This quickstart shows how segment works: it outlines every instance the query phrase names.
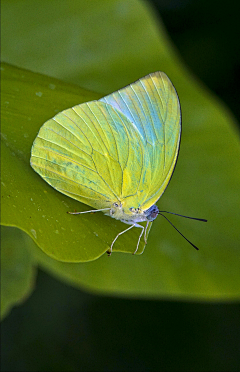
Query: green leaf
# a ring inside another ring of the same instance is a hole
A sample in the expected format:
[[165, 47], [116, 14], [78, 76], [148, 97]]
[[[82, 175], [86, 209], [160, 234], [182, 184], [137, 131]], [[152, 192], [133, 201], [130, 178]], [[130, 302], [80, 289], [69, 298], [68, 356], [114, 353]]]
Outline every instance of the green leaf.
[[[234, 119], [226, 107], [194, 78], [183, 65], [168, 39], [160, 23], [155, 22], [145, 3], [136, 1], [72, 2], [73, 6], [67, 9], [62, 5], [53, 9], [51, 2], [41, 2], [41, 16], [36, 5], [24, 8], [20, 6], [13, 12], [15, 2], [5, 2], [5, 25], [8, 19], [8, 41], [4, 45], [3, 52], [6, 60], [32, 69], [77, 82], [83, 86], [108, 93], [125, 85], [153, 71], [161, 70], [167, 73], [178, 91], [182, 107], [183, 131], [179, 157], [175, 172], [167, 189], [158, 203], [160, 209], [191, 216], [209, 219], [207, 224], [174, 216], [168, 217], [184, 235], [201, 249], [197, 252], [160, 216], [154, 221], [144, 254], [140, 256], [113, 254], [110, 258], [104, 255], [98, 260], [81, 264], [57, 262], [37, 249], [39, 262], [51, 272], [63, 279], [93, 291], [135, 296], [168, 297], [185, 297], [199, 299], [239, 299], [240, 284], [238, 252], [240, 237], [240, 221], [239, 210], [240, 200], [239, 137]], [[99, 96], [53, 79], [8, 67], [6, 71], [6, 90], [2, 99], [7, 120], [4, 142], [7, 159], [3, 175], [7, 181], [4, 193], [3, 222], [30, 232], [35, 241], [52, 256], [65, 260], [92, 259], [100, 256], [111, 242], [116, 233], [124, 229], [123, 225], [101, 214], [74, 216], [67, 223], [66, 210], [79, 209], [75, 202], [52, 189], [39, 178], [28, 165], [31, 144], [43, 122], [53, 116], [56, 112]], [[128, 245], [134, 246], [139, 231], [130, 231], [119, 238], [117, 249], [129, 249]], [[57, 25], [61, 42], [59, 49], [54, 36]], [[63, 237], [69, 240], [68, 253], [64, 250]], [[67, 32], [70, 21], [74, 34]], [[21, 34], [21, 53], [17, 53], [20, 38]], [[22, 19], [24, 19], [24, 31], [20, 34]], [[35, 32], [40, 23], [43, 33]], [[86, 256], [81, 251], [81, 246], [86, 248]], [[45, 208], [51, 212], [47, 216], [44, 212]], [[27, 81], [19, 77], [25, 74]], [[76, 243], [73, 249], [69, 241]]]
[[30, 253], [25, 247], [25, 242], [23, 239], [21, 230], [1, 226], [1, 238], [2, 242], [1, 247], [1, 318], [4, 318], [8, 314], [12, 307], [24, 301], [32, 292], [35, 281], [35, 276], [36, 272], [34, 262]]

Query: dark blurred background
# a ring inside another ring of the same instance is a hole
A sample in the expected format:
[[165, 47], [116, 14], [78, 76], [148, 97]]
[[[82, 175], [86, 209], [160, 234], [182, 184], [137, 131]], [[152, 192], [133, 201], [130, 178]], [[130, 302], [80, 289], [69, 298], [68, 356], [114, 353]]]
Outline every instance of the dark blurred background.
[[23, 305], [13, 309], [10, 315], [2, 323], [2, 371], [239, 371], [239, 304], [222, 304], [192, 303], [180, 301], [157, 301], [126, 299], [96, 296], [75, 289], [59, 282], [40, 271], [38, 277], [35, 291]]
[[239, 120], [240, 118], [240, 109], [239, 100], [240, 92], [239, 88], [240, 76], [240, 44], [239, 1], [231, 0], [229, 2], [212, 0], [152, 0], [150, 1], [156, 11], [161, 17], [170, 37], [178, 50], [184, 62], [192, 71], [202, 81], [225, 102]]
[[[240, 303], [202, 303], [178, 301], [160, 301], [140, 300], [106, 297], [90, 294], [63, 284], [39, 270], [35, 290], [29, 299], [22, 305], [13, 309], [9, 316], [2, 322], [2, 371], [180, 371], [240, 371]], [[201, 80], [226, 103], [238, 119], [240, 118], [239, 96], [240, 54], [239, 41], [239, 16], [238, 3], [232, 1], [226, 2], [206, 0], [152, 0], [153, 7], [160, 15], [171, 38], [183, 60], [196, 76]]]

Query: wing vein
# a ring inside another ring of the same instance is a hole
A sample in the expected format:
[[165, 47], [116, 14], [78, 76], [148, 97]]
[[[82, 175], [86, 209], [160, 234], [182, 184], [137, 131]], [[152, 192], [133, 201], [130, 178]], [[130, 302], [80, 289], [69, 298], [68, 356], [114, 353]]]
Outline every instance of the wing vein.
[[[58, 172], [52, 170], [48, 170], [47, 168], [47, 171], [53, 174], [57, 174], [55, 175], [60, 176], [65, 179], [72, 182], [77, 184], [78, 186], [80, 185], [77, 181], [73, 180], [66, 176], [65, 176]], [[91, 190], [102, 195], [104, 195], [98, 191], [97, 191], [93, 189], [88, 186], [82, 185], [82, 186]], [[44, 167], [37, 165], [38, 168], [46, 170], [46, 167]], [[89, 181], [97, 186], [99, 186], [96, 183], [91, 180], [89, 180]], [[64, 181], [67, 184], [71, 186], [72, 184], [68, 182]], [[43, 177], [46, 178], [52, 179], [51, 177], [45, 176]], [[54, 179], [55, 181], [57, 180], [55, 179]], [[86, 179], [88, 180], [87, 177]], [[105, 194], [104, 196], [106, 197]]]
[[[90, 126], [88, 124], [86, 120], [81, 116], [80, 115], [75, 109], [75, 107], [72, 108], [74, 111], [83, 121], [91, 132], [93, 136], [94, 136], [98, 143], [100, 147], [103, 151], [104, 153], [103, 147], [102, 149], [102, 144], [100, 142], [98, 138], [92, 130]], [[89, 120], [93, 125], [95, 128], [94, 122], [92, 120], [82, 107], [81, 108], [81, 109], [85, 114], [88, 118]]]
[[[114, 185], [114, 181], [112, 177], [112, 173], [111, 173], [109, 161], [106, 161], [106, 163], [108, 170], [109, 176], [110, 174], [112, 184]], [[102, 130], [102, 128], [101, 124], [99, 120], [95, 114], [89, 106], [88, 102], [87, 105], [89, 109], [97, 121], [99, 125], [101, 128]], [[104, 143], [104, 141], [98, 129], [95, 125], [94, 121], [92, 121], [93, 126], [94, 124], [95, 129], [97, 132], [103, 143]], [[108, 153], [109, 157], [112, 157], [107, 146], [105, 145], [104, 145]], [[112, 189], [112, 191], [114, 194], [115, 196], [115, 194]], [[107, 123], [107, 120], [105, 116], [106, 121]]]
[[[77, 165], [79, 165], [96, 173], [97, 173], [97, 171], [88, 167], [85, 165], [80, 163], [65, 155], [59, 154], [56, 155], [62, 158], [70, 161]], [[37, 156], [33, 154], [32, 155], [33, 157], [45, 160], [46, 160], [50, 161], [47, 159], [45, 159], [39, 156]], [[35, 145], [37, 148], [46, 150], [46, 148], [42, 146], [36, 145]], [[55, 152], [49, 149], [47, 151], [51, 153], [56, 154]]]
[[[67, 120], [70, 120], [80, 131], [86, 139], [90, 146], [92, 147], [91, 143], [90, 142], [87, 137], [83, 131], [77, 124], [74, 120], [67, 115], [65, 114], [67, 113], [63, 112], [61, 113], [69, 119]], [[63, 128], [68, 130], [68, 128], [67, 128], [60, 123], [56, 120], [56, 117], [54, 117], [55, 122], [56, 122], [63, 127]], [[68, 131], [76, 137], [76, 139], [80, 141], [81, 142], [82, 142], [79, 137], [78, 137], [73, 133], [70, 131]], [[54, 132], [57, 134], [59, 133]], [[61, 136], [64, 138], [66, 137]], [[76, 111], [74, 110], [73, 110], [74, 112]], [[48, 129], [50, 130], [49, 127]]]
[[[87, 152], [83, 150], [72, 142], [62, 135], [56, 132], [52, 129], [48, 128], [45, 128], [50, 131], [51, 131], [56, 134], [56, 135], [61, 137], [79, 150], [85, 153], [85, 154], [90, 156]], [[58, 146], [63, 149], [65, 149], [64, 147], [57, 143], [50, 140], [44, 138], [39, 135], [38, 138], [42, 139], [43, 140], [52, 144], [54, 144]], [[73, 155], [74, 153], [70, 151]], [[98, 151], [96, 150], [94, 150], [94, 151]], [[93, 152], [93, 148], [92, 150]]]

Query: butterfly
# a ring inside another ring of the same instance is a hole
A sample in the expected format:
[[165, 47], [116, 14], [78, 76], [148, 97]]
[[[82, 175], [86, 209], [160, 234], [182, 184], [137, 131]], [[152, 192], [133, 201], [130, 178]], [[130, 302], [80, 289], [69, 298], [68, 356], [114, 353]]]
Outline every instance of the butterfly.
[[[137, 246], [133, 253], [137, 252], [142, 235], [147, 244], [147, 233], [149, 224], [161, 213], [155, 204], [161, 196], [169, 183], [175, 167], [179, 150], [181, 131], [181, 115], [180, 104], [176, 90], [167, 75], [162, 72], [154, 72], [119, 90], [98, 100], [84, 103], [62, 111], [42, 125], [32, 147], [30, 163], [33, 169], [48, 183], [58, 191], [96, 209], [84, 212], [72, 212], [76, 214], [101, 211], [106, 215], [121, 221], [130, 226], [115, 237], [108, 252], [109, 256], [112, 251], [113, 245], [118, 237], [134, 227], [141, 228]], [[144, 228], [140, 223], [144, 221], [148, 222]]]

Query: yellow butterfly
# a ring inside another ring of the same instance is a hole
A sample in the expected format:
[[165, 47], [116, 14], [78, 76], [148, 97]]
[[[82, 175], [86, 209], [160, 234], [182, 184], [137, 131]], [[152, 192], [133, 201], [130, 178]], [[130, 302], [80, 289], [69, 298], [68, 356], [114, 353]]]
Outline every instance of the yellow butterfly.
[[[148, 224], [155, 219], [160, 212], [155, 204], [162, 195], [170, 180], [175, 166], [179, 149], [181, 130], [181, 119], [179, 99], [175, 89], [168, 77], [162, 72], [156, 72], [148, 75], [129, 85], [99, 100], [84, 103], [60, 112], [42, 126], [33, 144], [31, 152], [31, 166], [47, 182], [58, 191], [94, 208], [93, 212], [102, 211], [107, 215], [130, 225], [127, 229], [119, 233], [113, 241], [108, 253], [111, 254], [113, 245], [118, 236], [134, 227], [142, 228], [134, 254], [137, 251], [143, 231], [146, 244]], [[145, 228], [138, 223], [148, 221]], [[75, 214], [91, 212], [92, 211], [72, 213]]]

